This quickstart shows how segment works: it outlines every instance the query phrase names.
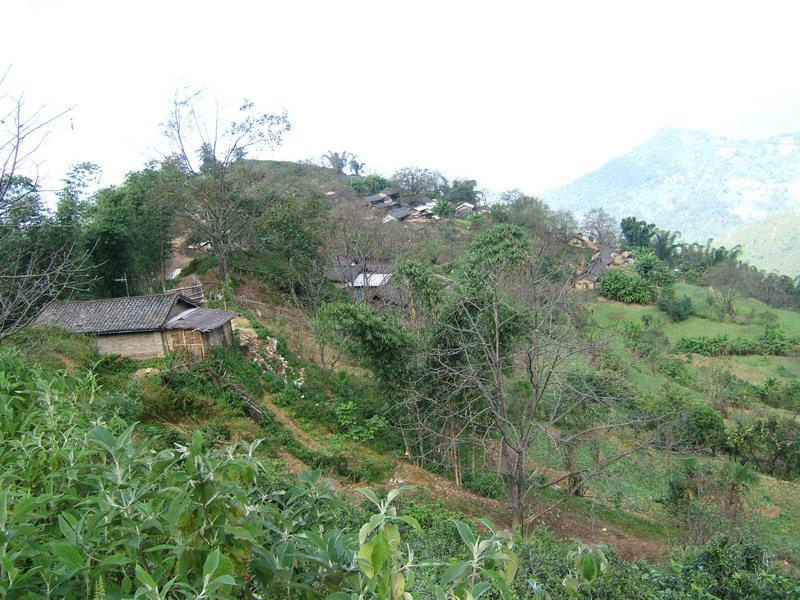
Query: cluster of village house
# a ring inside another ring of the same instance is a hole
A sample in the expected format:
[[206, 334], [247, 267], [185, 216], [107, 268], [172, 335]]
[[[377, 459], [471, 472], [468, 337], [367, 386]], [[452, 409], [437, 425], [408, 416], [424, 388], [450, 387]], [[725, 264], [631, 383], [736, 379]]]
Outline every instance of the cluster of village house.
[[[362, 199], [374, 208], [386, 208], [386, 215], [383, 219], [383, 223], [395, 221], [416, 221], [440, 218], [432, 211], [438, 202], [424, 196], [403, 196], [396, 190], [392, 188], [386, 188], [375, 194]], [[477, 211], [474, 204], [467, 202], [462, 202], [455, 206], [455, 217], [467, 217]]]
[[575, 278], [575, 289], [579, 291], [593, 290], [600, 279], [609, 269], [634, 262], [635, 256], [634, 252], [629, 250], [622, 250], [610, 247], [602, 247], [589, 236], [578, 232], [567, 241], [571, 246], [589, 249], [595, 251], [586, 267]]

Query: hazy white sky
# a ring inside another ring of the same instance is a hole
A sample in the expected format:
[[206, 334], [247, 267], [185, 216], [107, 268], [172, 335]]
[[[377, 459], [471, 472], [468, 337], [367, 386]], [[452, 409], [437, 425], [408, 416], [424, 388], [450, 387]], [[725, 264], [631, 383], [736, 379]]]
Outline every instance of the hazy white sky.
[[800, 80], [797, 76], [799, 4], [795, 2], [673, 1], [456, 2], [418, 1], [390, 2], [146, 1], [19, 0], [3, 3], [0, 63], [13, 65], [5, 91], [24, 91], [30, 107], [45, 104], [54, 111], [75, 104], [71, 116], [60, 121], [39, 156], [49, 183], [55, 186], [69, 164], [90, 159], [104, 167], [106, 183], [116, 183], [165, 147], [159, 131], [176, 89], [186, 85], [201, 88], [233, 107], [245, 96], [265, 110], [287, 109], [294, 128], [281, 148], [264, 158], [307, 159], [335, 149], [356, 152], [368, 170], [388, 175], [399, 167], [415, 165], [438, 169], [449, 177], [469, 177], [495, 192], [517, 186], [533, 194], [566, 183], [643, 141], [664, 125], [751, 136], [800, 130]]

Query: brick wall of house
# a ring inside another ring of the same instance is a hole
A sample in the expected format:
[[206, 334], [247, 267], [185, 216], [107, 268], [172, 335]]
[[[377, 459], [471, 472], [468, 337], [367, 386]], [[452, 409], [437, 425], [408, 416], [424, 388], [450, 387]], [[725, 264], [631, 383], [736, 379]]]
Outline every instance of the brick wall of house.
[[161, 332], [147, 332], [97, 336], [96, 341], [97, 347], [100, 353], [112, 353], [137, 359], [153, 358], [163, 356], [166, 352]]

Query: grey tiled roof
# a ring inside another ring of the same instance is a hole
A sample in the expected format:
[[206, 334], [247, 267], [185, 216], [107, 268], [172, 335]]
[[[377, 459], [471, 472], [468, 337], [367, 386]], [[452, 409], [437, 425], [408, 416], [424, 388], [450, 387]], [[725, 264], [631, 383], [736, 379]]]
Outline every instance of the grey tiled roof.
[[162, 327], [176, 302], [180, 302], [188, 308], [198, 307], [195, 303], [180, 295], [167, 293], [154, 295], [65, 302], [56, 301], [49, 304], [34, 318], [33, 325], [57, 325], [77, 333], [102, 334], [155, 331]]
[[396, 207], [388, 210], [387, 215], [399, 221], [404, 219], [408, 217], [414, 213], [413, 210], [407, 207]]
[[593, 256], [589, 264], [582, 274], [577, 279], [586, 279], [594, 283], [598, 281], [607, 270], [609, 266], [613, 263], [613, 258], [612, 256], [613, 250], [609, 248], [603, 248]]
[[326, 272], [326, 278], [330, 281], [340, 283], [345, 283], [350, 284], [363, 271], [361, 266], [352, 264], [352, 261], [344, 258], [337, 258]]
[[186, 329], [195, 331], [206, 332], [219, 327], [238, 316], [237, 313], [222, 310], [199, 308], [194, 308], [183, 312], [166, 322], [165, 329]]

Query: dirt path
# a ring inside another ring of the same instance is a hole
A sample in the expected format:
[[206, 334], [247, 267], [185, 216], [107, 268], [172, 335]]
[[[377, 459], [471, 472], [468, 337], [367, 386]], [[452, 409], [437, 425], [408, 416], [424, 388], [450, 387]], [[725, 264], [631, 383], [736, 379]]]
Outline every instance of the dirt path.
[[[611, 528], [589, 514], [557, 507], [541, 519], [539, 523], [554, 531], [563, 542], [575, 540], [594, 543], [604, 543], [614, 548], [626, 560], [642, 558], [652, 562], [662, 562], [671, 546], [662, 540], [639, 537]], [[420, 486], [428, 492], [432, 498], [439, 500], [452, 509], [476, 517], [488, 517], [502, 527], [509, 527], [508, 517], [511, 508], [506, 502], [487, 498], [456, 486], [453, 481], [402, 460], [395, 459], [392, 479], [386, 484], [391, 487], [405, 485]], [[324, 451], [324, 444], [303, 429], [282, 409], [265, 396], [261, 401], [265, 408], [269, 409], [283, 426], [290, 430], [299, 442], [313, 450]], [[308, 471], [309, 467], [288, 453], [286, 459], [289, 467], [293, 472]], [[352, 494], [357, 486], [331, 478], [335, 488]], [[536, 506], [539, 510], [545, 506]]]
[[320, 451], [324, 451], [324, 446], [312, 437], [303, 429], [280, 407], [273, 403], [266, 394], [260, 399], [263, 406], [273, 413], [279, 422], [294, 435], [298, 441], [307, 447], [313, 450]]

